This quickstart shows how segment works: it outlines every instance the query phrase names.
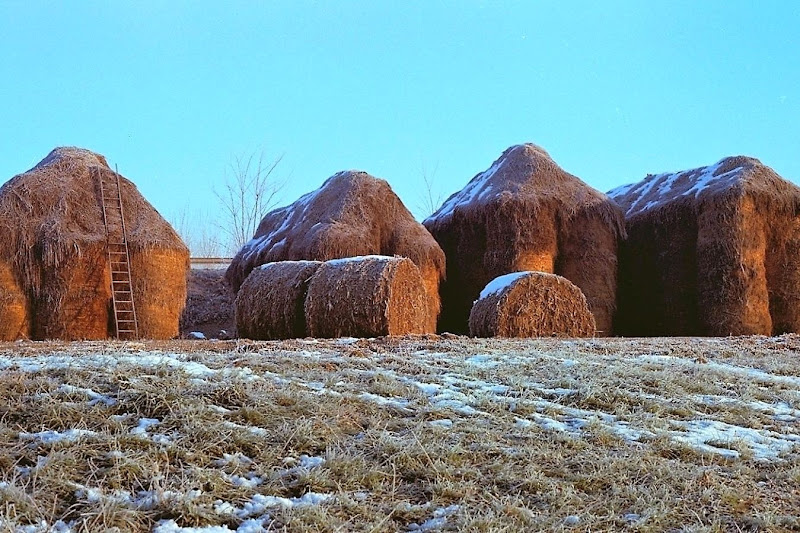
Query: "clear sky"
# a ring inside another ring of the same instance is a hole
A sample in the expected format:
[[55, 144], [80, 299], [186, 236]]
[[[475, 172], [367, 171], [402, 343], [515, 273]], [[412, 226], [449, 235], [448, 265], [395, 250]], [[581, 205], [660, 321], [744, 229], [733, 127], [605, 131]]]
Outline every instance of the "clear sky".
[[172, 220], [178, 212], [215, 213], [217, 209], [211, 187], [220, 185], [232, 158], [261, 151], [269, 158], [285, 155], [275, 173], [290, 180], [281, 197], [285, 205], [340, 170], [358, 168], [387, 180], [415, 215], [422, 216], [422, 171], [432, 175], [435, 191], [445, 196], [462, 188], [471, 177], [488, 167], [510, 145], [531, 141], [544, 147], [562, 167], [603, 192], [651, 173], [702, 166], [736, 153], [757, 157], [788, 179], [800, 183], [800, 1], [496, 1], [176, 1], [0, 1], [0, 182], [33, 166], [57, 145], [76, 145], [102, 153], [132, 180], [160, 212]]

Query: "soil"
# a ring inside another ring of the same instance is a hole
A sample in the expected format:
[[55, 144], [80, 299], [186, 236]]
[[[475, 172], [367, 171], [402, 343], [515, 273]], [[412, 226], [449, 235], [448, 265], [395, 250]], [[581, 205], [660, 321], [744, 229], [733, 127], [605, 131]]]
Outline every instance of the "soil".
[[192, 269], [189, 276], [187, 290], [187, 302], [180, 321], [180, 332], [182, 338], [187, 338], [191, 332], [199, 332], [209, 339], [219, 339], [234, 338], [236, 334], [236, 327], [234, 303], [235, 295], [232, 289], [225, 279], [225, 269]]

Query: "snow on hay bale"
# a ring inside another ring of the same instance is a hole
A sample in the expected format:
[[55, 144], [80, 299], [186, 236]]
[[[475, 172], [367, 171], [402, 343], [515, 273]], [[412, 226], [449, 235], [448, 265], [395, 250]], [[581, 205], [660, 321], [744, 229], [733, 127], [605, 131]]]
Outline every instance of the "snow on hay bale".
[[[115, 176], [103, 156], [78, 148], [57, 148], [32, 169], [11, 179], [0, 188], [0, 277], [0, 302], [14, 301], [13, 305], [0, 304], [0, 323], [11, 320], [13, 327], [4, 326], [0, 332], [6, 340], [18, 337], [76, 339], [103, 339], [115, 334], [111, 301], [111, 271], [106, 250], [106, 236], [98, 179], [111, 183]], [[178, 335], [178, 320], [186, 298], [186, 275], [189, 257], [188, 250], [173, 229], [141, 195], [131, 182], [121, 177], [120, 182], [129, 242], [133, 290], [141, 337], [170, 338]], [[21, 319], [21, 306], [27, 319]]]
[[407, 258], [378, 256], [367, 256], [333, 260], [324, 263], [311, 278], [305, 302], [305, 310], [308, 333], [312, 337], [331, 338], [348, 336], [357, 337], [433, 333], [434, 329], [430, 318], [423, 278], [415, 264]]
[[253, 238], [236, 255], [225, 275], [236, 291], [252, 269], [264, 263], [288, 260], [305, 260], [326, 261], [332, 259], [376, 254], [408, 257], [418, 266], [424, 281], [429, 311], [427, 329], [435, 328], [440, 306], [439, 285], [445, 274], [445, 256], [438, 244], [423, 226], [417, 222], [386, 182], [361, 171], [345, 171], [332, 176], [317, 190], [305, 195], [292, 204], [268, 213], [262, 220]]
[[304, 306], [309, 280], [322, 263], [314, 261], [283, 261], [262, 265], [251, 272], [241, 286], [236, 299], [236, 317], [237, 329], [240, 337], [261, 340], [298, 338], [307, 336]]
[[543, 337], [547, 336], [570, 337], [581, 337], [594, 336], [596, 329], [595, 320], [588, 306], [586, 298], [580, 289], [564, 277], [541, 272], [515, 272], [494, 278], [483, 290], [472, 308], [469, 319], [470, 335], [478, 337]]
[[643, 181], [608, 192], [625, 209], [628, 237], [620, 250], [620, 306], [617, 329], [625, 335], [708, 335], [712, 336], [800, 332], [800, 188], [784, 180], [770, 168], [753, 158], [739, 156], [722, 159], [714, 165], [684, 171], [647, 176]]
[[447, 259], [447, 279], [442, 288], [443, 305], [440, 329], [456, 332], [466, 332], [470, 310], [481, 289], [491, 280], [502, 274], [519, 271], [539, 271], [562, 275], [582, 290], [595, 317], [599, 334], [610, 335], [616, 302], [617, 252], [618, 240], [624, 233], [623, 215], [619, 207], [606, 196], [560, 168], [541, 147], [531, 144], [512, 146], [487, 170], [475, 176], [464, 189], [454, 194], [424, 223], [445, 251]]

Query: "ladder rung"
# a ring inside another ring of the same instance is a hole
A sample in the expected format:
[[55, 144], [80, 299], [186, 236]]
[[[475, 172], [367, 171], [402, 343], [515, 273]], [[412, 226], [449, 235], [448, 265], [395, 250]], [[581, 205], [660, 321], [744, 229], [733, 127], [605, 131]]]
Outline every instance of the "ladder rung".
[[123, 271], [113, 271], [110, 273], [115, 274], [129, 274], [129, 271], [125, 270], [121, 270]]
[[117, 333], [136, 333], [135, 330], [117, 330]]
[[135, 323], [135, 320], [119, 319], [117, 319], [117, 323]]

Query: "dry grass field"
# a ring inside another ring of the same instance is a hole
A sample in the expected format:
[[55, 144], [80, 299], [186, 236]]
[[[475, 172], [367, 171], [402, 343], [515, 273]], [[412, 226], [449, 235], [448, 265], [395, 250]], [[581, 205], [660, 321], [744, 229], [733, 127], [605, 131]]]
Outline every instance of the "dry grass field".
[[711, 339], [484, 340], [431, 336], [400, 339], [170, 342], [5, 343], [0, 350], [0, 531], [155, 531], [160, 532], [353, 531], [800, 531], [800, 336]]

